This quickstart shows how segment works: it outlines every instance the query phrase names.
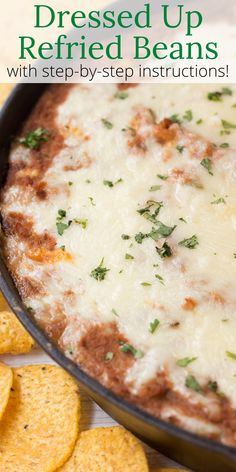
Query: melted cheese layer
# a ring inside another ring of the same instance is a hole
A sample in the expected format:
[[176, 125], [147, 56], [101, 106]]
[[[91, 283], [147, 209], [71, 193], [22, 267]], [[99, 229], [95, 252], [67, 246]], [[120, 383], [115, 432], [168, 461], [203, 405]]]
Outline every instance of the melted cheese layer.
[[[26, 297], [25, 303], [33, 308], [39, 320], [45, 311], [59, 302], [67, 318], [67, 327], [62, 338], [70, 351], [82, 335], [74, 328], [76, 317], [90, 324], [115, 321], [120, 330], [133, 346], [144, 354], [126, 373], [126, 381], [135, 393], [161, 370], [166, 370], [175, 390], [188, 397], [198, 395], [186, 386], [186, 376], [192, 374], [202, 386], [213, 380], [236, 408], [236, 361], [226, 353], [236, 353], [235, 279], [236, 271], [236, 203], [235, 129], [230, 129], [231, 134], [220, 134], [228, 130], [221, 120], [236, 124], [235, 99], [236, 88], [232, 86], [233, 96], [225, 95], [220, 102], [209, 101], [207, 97], [213, 86], [177, 85], [144, 85], [127, 90], [123, 99], [117, 98], [115, 85], [77, 86], [72, 89], [67, 99], [58, 109], [57, 123], [65, 136], [65, 146], [54, 159], [44, 178], [48, 188], [54, 191], [47, 200], [41, 202], [35, 198], [26, 203], [11, 197], [19, 191], [13, 185], [8, 192], [5, 212], [21, 212], [33, 219], [35, 232], [41, 233], [46, 230], [56, 238], [58, 248], [62, 247], [71, 257], [41, 264], [24, 254], [25, 248], [24, 241], [18, 246], [23, 253], [18, 275], [31, 277], [44, 283], [45, 295], [38, 297]], [[151, 109], [156, 123], [177, 114], [187, 132], [196, 133], [219, 146], [227, 141], [229, 149], [224, 146], [216, 151], [212, 161], [212, 175], [201, 163], [203, 157], [194, 154], [184, 140], [163, 144], [147, 135], [149, 124], [142, 121], [140, 132], [145, 139], [146, 152], [128, 145], [135, 117]], [[148, 234], [157, 226], [137, 211], [146, 207], [150, 199], [163, 204], [156, 219], [170, 227], [176, 226], [171, 235], [156, 242], [150, 237], [145, 237], [140, 245], [134, 238], [139, 233]], [[63, 209], [67, 214], [60, 222], [73, 221], [60, 236], [56, 225], [59, 209]], [[90, 276], [102, 261], [107, 270], [104, 280], [100, 281]], [[156, 249], [162, 246], [165, 241], [173, 251], [171, 257], [161, 258]], [[192, 249], [178, 243], [193, 236], [197, 237], [198, 244]], [[197, 359], [185, 367], [177, 366], [176, 361], [188, 357]], [[150, 323], [157, 319], [160, 323], [154, 333], [150, 333]], [[22, 152], [22, 146], [11, 153], [12, 163]], [[70, 289], [74, 295], [73, 303], [63, 295]], [[28, 150], [23, 150], [26, 163]], [[122, 234], [129, 235], [130, 239], [123, 239]], [[157, 176], [166, 175], [165, 181]]]

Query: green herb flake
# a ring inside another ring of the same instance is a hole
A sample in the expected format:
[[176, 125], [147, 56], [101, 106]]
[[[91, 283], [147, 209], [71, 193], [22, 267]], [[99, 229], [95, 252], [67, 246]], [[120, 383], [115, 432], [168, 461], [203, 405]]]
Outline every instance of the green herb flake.
[[152, 192], [157, 191], [161, 189], [161, 186], [159, 185], [154, 185], [149, 188], [149, 192]]
[[62, 209], [60, 209], [59, 208], [58, 213], [57, 219], [59, 220], [60, 219], [64, 219], [62, 218], [66, 217], [66, 211]]
[[179, 124], [183, 123], [182, 122], [179, 116], [179, 114], [173, 114], [169, 119], [173, 122]]
[[220, 203], [226, 204], [226, 202], [224, 198], [223, 197], [219, 197], [219, 198], [211, 202], [211, 204], [222, 204]]
[[60, 248], [62, 251], [65, 251], [65, 245], [61, 245]]
[[183, 246], [189, 249], [193, 249], [199, 244], [198, 239], [196, 235], [191, 236], [193, 237], [187, 238], [183, 240], [178, 243], [179, 246]]
[[113, 307], [112, 310], [111, 310], [114, 315], [118, 317], [119, 317], [119, 316], [117, 312]]
[[210, 390], [215, 393], [216, 393], [218, 389], [218, 385], [216, 381], [210, 381], [209, 380], [208, 385], [209, 390]]
[[149, 327], [149, 332], [152, 334], [154, 334], [158, 327], [159, 327], [160, 323], [161, 322], [157, 319], [154, 319], [154, 321], [150, 322]]
[[126, 353], [130, 353], [135, 357], [133, 358], [139, 359], [143, 357], [144, 355], [142, 351], [140, 350], [135, 349], [131, 344], [125, 343], [120, 347], [121, 352]]
[[186, 378], [185, 382], [185, 386], [190, 389], [195, 391], [199, 393], [202, 393], [202, 389], [196, 378], [192, 375], [188, 375]]
[[135, 236], [135, 240], [138, 244], [142, 244], [143, 240], [148, 237], [148, 235], [141, 232], [137, 233]]
[[111, 269], [107, 269], [107, 268], [103, 266], [104, 258], [103, 258], [100, 263], [98, 267], [97, 267], [91, 271], [90, 276], [91, 277], [95, 278], [95, 280], [99, 281], [103, 281], [105, 279], [107, 272]]
[[234, 129], [236, 129], [236, 124], [234, 124], [225, 120], [222, 119], [221, 121], [222, 125], [225, 130]]
[[221, 91], [210, 92], [208, 95], [208, 100], [216, 102], [221, 102], [223, 96], [232, 96], [233, 93], [231, 89], [227, 87], [223, 87]]
[[176, 365], [180, 367], [186, 367], [190, 364], [196, 360], [197, 360], [197, 357], [191, 357], [193, 358], [187, 357], [177, 360]]
[[157, 230], [160, 236], [162, 237], [166, 237], [170, 236], [176, 227], [176, 225], [175, 225], [172, 227], [166, 225], [159, 221], [158, 222], [158, 226]]
[[156, 219], [160, 211], [160, 210], [163, 206], [163, 202], [159, 202], [152, 200], [150, 200], [146, 202], [147, 206], [146, 207], [139, 210], [137, 210], [139, 214], [148, 220], [155, 224], [157, 223], [157, 219]]
[[139, 285], [145, 286], [143, 287], [148, 287], [152, 285], [151, 283], [147, 282], [143, 282]]
[[161, 248], [156, 247], [156, 250], [162, 259], [163, 258], [170, 257], [172, 255], [172, 251], [169, 245], [165, 242]]
[[229, 148], [229, 143], [226, 142], [221, 144], [220, 145], [219, 147], [223, 149]]
[[232, 352], [228, 351], [226, 351], [226, 353], [227, 357], [233, 360], [236, 360], [236, 354]]
[[70, 222], [68, 222], [68, 224], [61, 222], [57, 222], [56, 225], [58, 234], [61, 236], [62, 236], [65, 230], [69, 228], [70, 224]]
[[96, 203], [95, 205], [93, 197], [88, 197], [90, 202], [92, 206], [96, 206]]
[[176, 148], [176, 149], [181, 155], [183, 153], [184, 147], [185, 146], [181, 146], [177, 145]]
[[200, 163], [208, 172], [209, 174], [213, 176], [212, 167], [212, 161], [210, 159], [207, 158], [203, 159]]
[[125, 259], [128, 260], [133, 260], [134, 258], [131, 254], [127, 253], [125, 255]]
[[77, 224], [81, 225], [83, 229], [86, 229], [88, 225], [88, 219], [74, 219], [74, 222]]
[[197, 125], [201, 125], [203, 123], [203, 119], [198, 119], [196, 122]]
[[50, 134], [48, 130], [42, 128], [38, 128], [33, 131], [29, 131], [25, 136], [25, 137], [19, 139], [20, 144], [28, 148], [37, 150], [43, 142], [47, 142]]
[[193, 118], [193, 115], [192, 110], [186, 110], [183, 116], [183, 119], [189, 122], [191, 122]]
[[109, 362], [113, 359], [114, 355], [113, 352], [107, 352], [105, 356], [105, 360], [108, 362]]
[[128, 98], [129, 94], [126, 92], [120, 91], [118, 91], [114, 94], [114, 98], [122, 100], [124, 100]]
[[126, 234], [122, 234], [121, 237], [123, 240], [129, 240], [130, 238], [130, 236]]
[[71, 182], [70, 180], [68, 183], [69, 186], [72, 186], [73, 184], [72, 180]]
[[162, 180], [164, 181], [168, 179], [168, 176], [166, 175], [157, 174], [157, 177]]
[[157, 278], [162, 285], [164, 285], [164, 281], [163, 277], [158, 274], [157, 275], [156, 273], [155, 278]]
[[186, 223], [188, 222], [182, 217], [181, 218], [180, 216], [179, 221]]
[[103, 183], [104, 185], [109, 187], [112, 188], [116, 185], [124, 181], [122, 180], [124, 179], [119, 178], [121, 179], [116, 180], [118, 181], [113, 182], [109, 180], [103, 180]]
[[108, 120], [104, 118], [101, 120], [103, 124], [107, 129], [111, 130], [113, 128], [113, 124]]

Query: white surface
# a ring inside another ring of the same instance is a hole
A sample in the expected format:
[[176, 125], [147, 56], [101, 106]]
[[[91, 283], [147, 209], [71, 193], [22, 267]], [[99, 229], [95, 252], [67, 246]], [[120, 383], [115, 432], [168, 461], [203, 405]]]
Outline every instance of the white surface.
[[[118, 424], [81, 390], [81, 399], [82, 405], [80, 426], [81, 424], [81, 430], [84, 430], [101, 426], [110, 426]], [[8, 364], [13, 367], [21, 365], [44, 363], [52, 364], [54, 362], [40, 349], [38, 348], [33, 350], [31, 354], [18, 356], [0, 356], [0, 361]], [[177, 464], [145, 445], [145, 450], [146, 450], [150, 467], [178, 467], [178, 464]]]

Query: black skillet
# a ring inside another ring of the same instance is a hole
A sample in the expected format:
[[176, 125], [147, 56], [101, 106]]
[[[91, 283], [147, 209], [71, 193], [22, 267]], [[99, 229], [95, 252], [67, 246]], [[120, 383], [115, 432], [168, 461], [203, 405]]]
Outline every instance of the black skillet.
[[[42, 348], [59, 364], [79, 381], [87, 393], [106, 411], [120, 423], [133, 432], [145, 442], [176, 461], [196, 471], [203, 472], [231, 472], [236, 471], [236, 449], [228, 447], [223, 445], [187, 432], [175, 426], [158, 419], [137, 408], [123, 399], [115, 395], [92, 378], [70, 360], [50, 341], [24, 308], [21, 299], [3, 260], [0, 255], [0, 288], [12, 309], [24, 326]], [[12, 138], [17, 132], [46, 87], [44, 84], [21, 84], [16, 87], [7, 101], [0, 114], [0, 186], [3, 185], [8, 165], [9, 145]]]

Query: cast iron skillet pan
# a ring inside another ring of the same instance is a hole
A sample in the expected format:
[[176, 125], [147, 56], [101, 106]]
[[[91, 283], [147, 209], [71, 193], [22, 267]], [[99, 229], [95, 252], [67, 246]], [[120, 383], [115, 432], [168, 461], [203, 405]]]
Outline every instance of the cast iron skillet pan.
[[[88, 375], [69, 359], [51, 342], [37, 325], [25, 309], [1, 255], [0, 256], [0, 288], [12, 309], [23, 325], [42, 348], [60, 365], [78, 380], [88, 394], [106, 411], [120, 423], [133, 432], [147, 443], [161, 452], [197, 472], [236, 472], [236, 449], [229, 447], [220, 444], [184, 431], [175, 426], [160, 420], [139, 409], [134, 405], [115, 395]], [[42, 84], [21, 84], [16, 87], [4, 106], [0, 115], [0, 186], [3, 185], [7, 170], [9, 147], [10, 142], [45, 89], [46, 85]]]

